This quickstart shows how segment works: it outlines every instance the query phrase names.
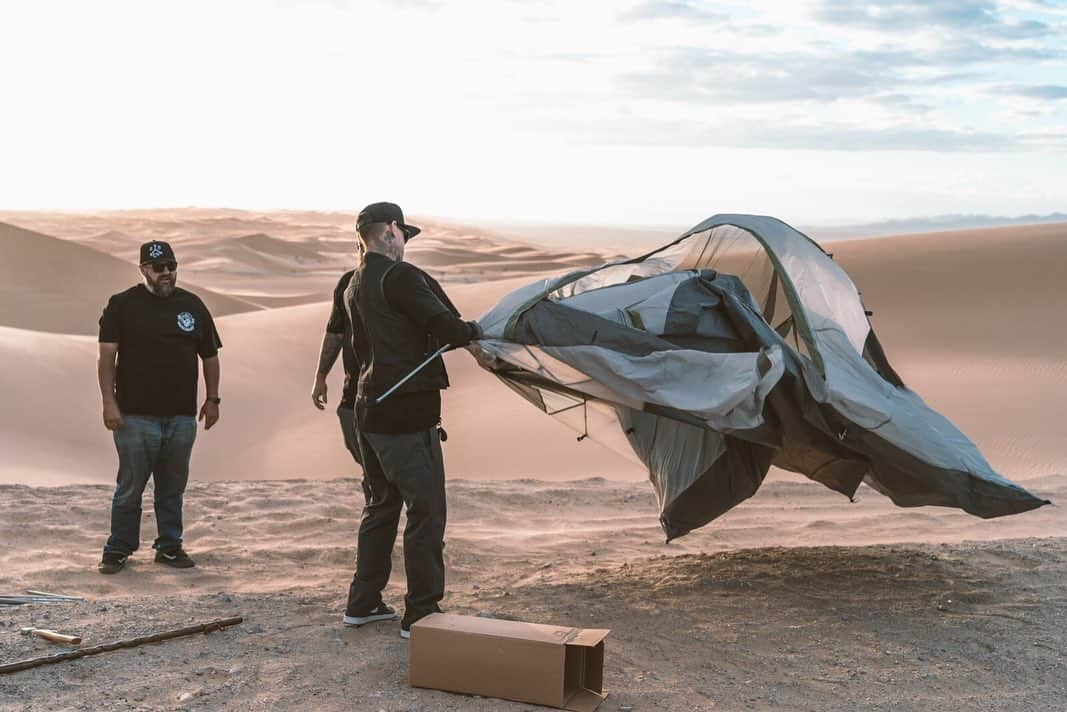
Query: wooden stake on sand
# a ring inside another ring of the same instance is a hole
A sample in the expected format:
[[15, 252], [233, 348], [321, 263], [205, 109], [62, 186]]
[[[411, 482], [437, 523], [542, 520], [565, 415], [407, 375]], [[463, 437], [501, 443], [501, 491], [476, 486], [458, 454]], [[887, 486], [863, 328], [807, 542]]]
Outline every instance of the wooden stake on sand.
[[65, 661], [125, 648], [135, 647], [141, 645], [199, 633], [208, 633], [241, 623], [244, 617], [235, 616], [188, 627], [166, 631], [154, 634], [67, 652], [0, 665], [0, 674], [23, 670], [43, 665]]

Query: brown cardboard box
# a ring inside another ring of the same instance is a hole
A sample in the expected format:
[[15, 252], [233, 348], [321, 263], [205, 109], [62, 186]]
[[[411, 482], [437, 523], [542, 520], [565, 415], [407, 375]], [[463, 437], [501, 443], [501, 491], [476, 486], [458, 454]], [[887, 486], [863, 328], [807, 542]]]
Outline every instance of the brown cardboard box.
[[610, 630], [572, 628], [439, 613], [421, 619], [411, 627], [409, 658], [409, 682], [413, 686], [515, 700], [582, 712], [593, 712], [606, 696], [603, 690], [604, 639]]

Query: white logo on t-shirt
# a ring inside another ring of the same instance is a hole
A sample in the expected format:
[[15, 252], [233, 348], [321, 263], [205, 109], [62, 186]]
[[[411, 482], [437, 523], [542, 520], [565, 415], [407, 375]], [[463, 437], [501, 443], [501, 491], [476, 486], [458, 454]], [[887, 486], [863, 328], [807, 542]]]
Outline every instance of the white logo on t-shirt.
[[191, 332], [195, 327], [195, 318], [188, 312], [180, 312], [177, 317], [177, 322], [178, 326], [182, 331]]
[[149, 248], [148, 252], [150, 257], [155, 258], [162, 256], [163, 252], [162, 246], [158, 244], [152, 244]]

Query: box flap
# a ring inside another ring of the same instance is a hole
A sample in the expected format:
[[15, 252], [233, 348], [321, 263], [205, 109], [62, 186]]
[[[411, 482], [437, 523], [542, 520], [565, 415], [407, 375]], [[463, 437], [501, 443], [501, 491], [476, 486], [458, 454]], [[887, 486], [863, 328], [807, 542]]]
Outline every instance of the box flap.
[[610, 633], [610, 629], [572, 629], [573, 633], [565, 642], [569, 645], [578, 645], [588, 647], [592, 647], [598, 645]]
[[568, 627], [537, 624], [525, 622], [439, 613], [435, 613], [421, 619], [413, 625], [422, 628], [493, 637], [515, 639], [553, 644], [569, 644], [587, 646], [595, 646], [611, 631], [607, 630], [589, 630]]
[[606, 694], [599, 694], [586, 689], [578, 689], [565, 703], [561, 708], [575, 712], [594, 712], [607, 696]]

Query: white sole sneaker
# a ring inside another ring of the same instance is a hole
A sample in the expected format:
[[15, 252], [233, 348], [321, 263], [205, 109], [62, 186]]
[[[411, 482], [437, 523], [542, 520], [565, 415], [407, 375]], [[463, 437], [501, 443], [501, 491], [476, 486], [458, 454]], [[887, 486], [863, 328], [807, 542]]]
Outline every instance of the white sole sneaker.
[[360, 626], [375, 622], [396, 620], [397, 616], [395, 612], [391, 611], [390, 612], [367, 615], [368, 616], [352, 616], [344, 615], [343, 620], [343, 624], [351, 626]]
[[401, 629], [400, 633], [400, 637], [403, 639], [410, 639], [411, 635], [410, 630], [407, 630]]

